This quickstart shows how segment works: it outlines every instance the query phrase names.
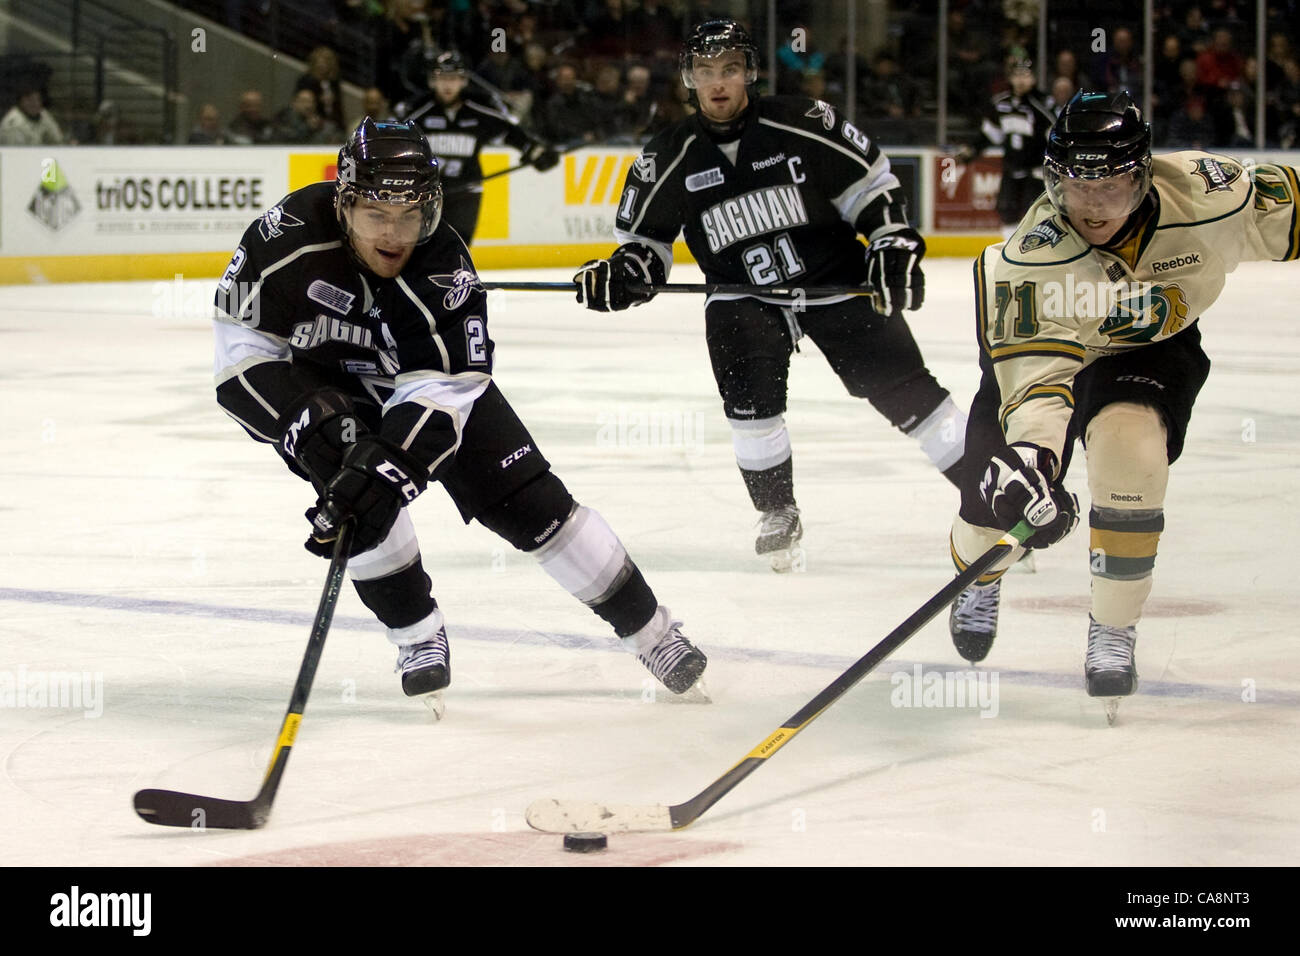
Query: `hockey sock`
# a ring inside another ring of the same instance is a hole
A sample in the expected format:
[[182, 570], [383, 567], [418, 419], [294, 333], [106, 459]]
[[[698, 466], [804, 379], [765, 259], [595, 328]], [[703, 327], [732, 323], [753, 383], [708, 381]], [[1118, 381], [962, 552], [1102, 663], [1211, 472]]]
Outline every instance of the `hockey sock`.
[[653, 593], [612, 529], [597, 512], [579, 504], [564, 523], [543, 546], [532, 552], [546, 572], [570, 593], [612, 626], [619, 638], [634, 633], [649, 621], [658, 605]]
[[[957, 572], [961, 573], [977, 558], [999, 542], [1004, 533], [994, 528], [978, 527], [955, 515], [950, 536], [950, 554]], [[1020, 558], [1025, 549], [1017, 547], [974, 582], [981, 586], [990, 584], [997, 580]]]
[[967, 421], [965, 413], [954, 403], [950, 396], [945, 396], [936, 409], [905, 433], [918, 441], [924, 453], [953, 485], [959, 487], [960, 465], [964, 450], [964, 441]]
[[736, 460], [752, 502], [758, 511], [769, 511], [781, 506], [794, 504], [791, 447], [783, 416], [778, 415], [766, 419], [752, 420], [729, 419]]
[[1135, 626], [1151, 589], [1158, 542], [1164, 525], [1163, 506], [1169, 473], [1165, 426], [1161, 412], [1149, 406], [1124, 401], [1105, 406], [1088, 424], [1085, 443], [1092, 505], [1089, 513], [1090, 535], [1090, 570], [1092, 578], [1092, 616], [1098, 623], [1119, 627]]

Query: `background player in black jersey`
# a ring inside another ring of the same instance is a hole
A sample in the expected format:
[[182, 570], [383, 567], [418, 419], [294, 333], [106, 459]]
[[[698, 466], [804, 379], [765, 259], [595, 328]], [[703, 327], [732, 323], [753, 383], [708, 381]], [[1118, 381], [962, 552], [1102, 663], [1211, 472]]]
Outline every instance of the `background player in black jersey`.
[[1043, 155], [1047, 133], [1056, 118], [1046, 97], [1038, 88], [1030, 60], [1018, 59], [1010, 64], [1007, 75], [1010, 89], [994, 96], [982, 120], [977, 140], [958, 152], [955, 159], [964, 164], [993, 145], [1001, 148], [1003, 152], [997, 207], [1004, 238], [1009, 237], [1029, 208], [1044, 190]]
[[560, 161], [556, 149], [530, 136], [508, 113], [464, 96], [469, 80], [468, 70], [461, 53], [450, 51], [438, 55], [429, 70], [429, 93], [416, 99], [403, 101], [393, 107], [396, 119], [415, 121], [424, 132], [439, 163], [445, 188], [443, 216], [469, 245], [476, 230], [482, 197], [481, 187], [482, 171], [479, 154], [485, 144], [503, 140], [521, 153], [522, 162], [544, 172], [552, 168]]
[[865, 398], [894, 425], [917, 440], [933, 463], [956, 484], [966, 418], [927, 369], [902, 312], [919, 308], [924, 296], [923, 239], [909, 224], [900, 185], [879, 147], [827, 103], [800, 97], [755, 97], [750, 92], [757, 75], [757, 49], [734, 20], [712, 20], [695, 28], [680, 57], [682, 80], [698, 99], [698, 113], [654, 136], [629, 172], [615, 220], [615, 237], [621, 244], [608, 259], [589, 261], [575, 277], [579, 302], [597, 311], [620, 310], [653, 297], [652, 285], [665, 282], [672, 263], [672, 244], [680, 232], [710, 283], [871, 286], [874, 295], [809, 299], [792, 309], [790, 297], [712, 294], [706, 301], [706, 340], [741, 474], [761, 521], [756, 550], [778, 570], [789, 570], [803, 528], [794, 496], [791, 445], [784, 421], [790, 353], [804, 333], [818, 345], [852, 396]]
[[687, 641], [600, 514], [575, 502], [492, 379], [494, 345], [487, 333], [486, 297], [461, 238], [441, 218], [442, 199], [436, 161], [418, 127], [410, 123], [376, 123], [366, 118], [339, 153], [337, 183], [318, 183], [293, 192], [250, 226], [218, 286], [216, 334], [217, 401], [253, 438], [273, 444], [291, 470], [312, 482], [318, 495], [308, 549], [327, 556], [341, 520], [351, 514], [358, 524], [348, 570], [362, 600], [388, 628], [388, 638], [398, 646], [403, 689], [410, 697], [436, 694], [450, 681], [448, 638], [405, 506], [432, 482], [440, 480], [467, 523], [473, 518], [537, 559], [544, 570], [607, 622], [658, 679], [678, 694], [688, 689], [704, 670], [707, 658]]

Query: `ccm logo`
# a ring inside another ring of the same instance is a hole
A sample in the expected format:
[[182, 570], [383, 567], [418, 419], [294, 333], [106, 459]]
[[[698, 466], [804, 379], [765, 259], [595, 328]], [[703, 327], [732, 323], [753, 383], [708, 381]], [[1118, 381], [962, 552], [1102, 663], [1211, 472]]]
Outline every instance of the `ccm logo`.
[[414, 179], [383, 178], [380, 183], [383, 185], [411, 185], [414, 183]]
[[532, 451], [531, 445], [525, 445], [501, 460], [501, 468], [504, 469], [516, 461], [520, 459]]

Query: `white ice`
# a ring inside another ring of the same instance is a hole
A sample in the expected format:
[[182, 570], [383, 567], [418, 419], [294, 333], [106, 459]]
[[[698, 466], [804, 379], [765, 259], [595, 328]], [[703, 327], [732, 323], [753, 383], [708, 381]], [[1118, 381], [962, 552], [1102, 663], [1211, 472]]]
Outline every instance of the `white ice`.
[[[1202, 325], [1214, 366], [1172, 477], [1154, 589], [1137, 645], [1142, 685], [1111, 728], [1081, 682], [1088, 605], [1087, 526], [1038, 559], [1038, 573], [1007, 577], [999, 638], [982, 671], [999, 679], [992, 707], [900, 707], [890, 701], [904, 675], [961, 670], [943, 619], [934, 621], [692, 826], [676, 834], [613, 836], [605, 854], [578, 858], [524, 825], [523, 808], [541, 796], [638, 803], [683, 803], [723, 773], [951, 578], [947, 539], [956, 493], [866, 402], [848, 398], [812, 344], [792, 359], [789, 414], [807, 569], [778, 577], [752, 555], [755, 518], [737, 472], [706, 355], [700, 298], [666, 295], [629, 314], [584, 313], [567, 294], [493, 294], [491, 318], [499, 382], [570, 490], [612, 524], [656, 592], [710, 657], [711, 705], [667, 701], [596, 617], [481, 526], [464, 526], [437, 486], [411, 506], [453, 645], [453, 682], [441, 724], [400, 693], [391, 645], [347, 587], [269, 826], [253, 832], [169, 830], [142, 823], [130, 808], [134, 790], [158, 786], [245, 800], [256, 792], [298, 668], [326, 565], [301, 549], [309, 489], [217, 409], [212, 393], [208, 282], [178, 298], [172, 282], [0, 289], [4, 458], [0, 466], [0, 814], [6, 822], [0, 864], [430, 863], [453, 864], [1295, 864], [1300, 861], [1300, 657], [1296, 649], [1300, 361], [1293, 264], [1243, 265]], [[926, 307], [909, 318], [930, 367], [964, 407], [977, 385], [969, 262], [930, 261]], [[43, 708], [33, 690], [58, 672], [85, 673], [100, 696]], [[1082, 455], [1068, 482], [1087, 501]], [[563, 279], [568, 270], [489, 276]]]

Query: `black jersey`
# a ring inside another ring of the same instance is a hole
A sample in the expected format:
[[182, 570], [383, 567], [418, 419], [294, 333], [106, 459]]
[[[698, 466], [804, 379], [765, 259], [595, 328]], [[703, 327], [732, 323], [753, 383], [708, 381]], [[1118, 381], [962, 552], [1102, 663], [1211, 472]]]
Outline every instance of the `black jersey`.
[[1020, 179], [1034, 175], [1042, 166], [1047, 134], [1056, 119], [1042, 94], [1034, 88], [1023, 96], [1016, 96], [1010, 92], [1003, 92], [994, 97], [981, 123], [979, 140], [971, 146], [977, 154], [990, 146], [1000, 146], [1003, 150], [1002, 168], [1004, 176]]
[[868, 137], [826, 102], [800, 97], [761, 97], [751, 100], [738, 136], [722, 142], [694, 115], [652, 137], [628, 173], [615, 220], [615, 236], [620, 243], [643, 242], [655, 250], [670, 269], [673, 242], [680, 232], [710, 282], [768, 285], [791, 283], [859, 285], [867, 278], [860, 233], [871, 238], [908, 226], [903, 192], [887, 158]]
[[439, 158], [442, 179], [463, 183], [476, 183], [483, 177], [479, 153], [484, 145], [501, 140], [523, 153], [535, 145], [535, 141], [507, 114], [472, 100], [462, 100], [458, 106], [445, 108], [431, 92], [424, 97], [400, 103], [393, 109], [396, 119], [416, 121], [425, 134], [434, 155]]
[[394, 279], [380, 278], [358, 263], [348, 249], [335, 215], [333, 183], [317, 183], [292, 192], [249, 227], [218, 285], [216, 297], [216, 379], [218, 400], [223, 409], [259, 441], [275, 442], [283, 430], [282, 416], [311, 391], [327, 385], [338, 386], [360, 401], [383, 406], [382, 435], [428, 464], [432, 477], [457, 447], [462, 422], [491, 381], [493, 345], [487, 333], [486, 296], [463, 242], [451, 227], [441, 223], [431, 238], [416, 247], [404, 270]]

